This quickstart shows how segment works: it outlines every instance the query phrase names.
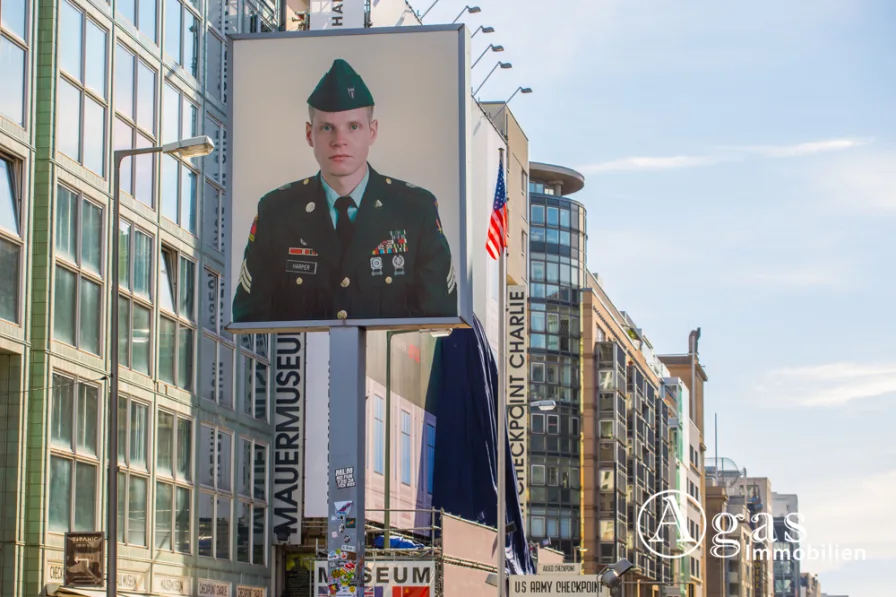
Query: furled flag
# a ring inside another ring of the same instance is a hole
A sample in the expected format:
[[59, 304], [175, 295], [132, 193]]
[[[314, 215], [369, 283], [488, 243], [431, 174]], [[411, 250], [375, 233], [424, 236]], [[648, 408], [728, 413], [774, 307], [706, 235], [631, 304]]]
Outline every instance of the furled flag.
[[498, 175], [493, 207], [487, 236], [486, 249], [491, 258], [497, 260], [507, 247], [506, 237], [507, 233], [506, 200], [506, 191], [504, 181], [504, 173], [503, 160], [499, 156], [499, 162]]
[[392, 597], [430, 597], [430, 586], [394, 586], [392, 589]]

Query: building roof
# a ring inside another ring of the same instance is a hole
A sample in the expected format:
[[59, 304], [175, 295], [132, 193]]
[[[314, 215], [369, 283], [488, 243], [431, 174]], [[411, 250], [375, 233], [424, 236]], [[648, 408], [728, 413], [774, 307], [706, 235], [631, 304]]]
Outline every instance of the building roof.
[[585, 177], [580, 173], [570, 168], [556, 165], [530, 161], [530, 180], [537, 180], [543, 182], [555, 181], [562, 185], [562, 193], [565, 197], [582, 189], [585, 183]]

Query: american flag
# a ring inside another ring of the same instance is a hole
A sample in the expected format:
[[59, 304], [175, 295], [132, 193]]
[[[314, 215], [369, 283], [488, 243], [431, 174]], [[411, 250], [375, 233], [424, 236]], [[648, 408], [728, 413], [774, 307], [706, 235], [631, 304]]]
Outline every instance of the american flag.
[[506, 205], [506, 192], [504, 180], [504, 175], [503, 160], [499, 156], [499, 163], [498, 176], [492, 213], [488, 230], [488, 234], [486, 244], [486, 250], [491, 258], [497, 260], [502, 253], [506, 250], [507, 244], [506, 240], [507, 232]]

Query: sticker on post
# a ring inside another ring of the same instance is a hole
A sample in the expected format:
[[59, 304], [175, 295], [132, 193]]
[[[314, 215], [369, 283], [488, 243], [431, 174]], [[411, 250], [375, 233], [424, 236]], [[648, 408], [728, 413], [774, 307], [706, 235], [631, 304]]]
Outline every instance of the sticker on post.
[[334, 504], [336, 511], [337, 516], [347, 516], [351, 511], [353, 505], [353, 501], [339, 501]]
[[352, 529], [356, 528], [356, 519], [354, 518], [346, 518], [345, 523], [345, 528], [350, 529]]
[[354, 471], [353, 467], [346, 467], [335, 470], [336, 483], [337, 489], [344, 489], [354, 487], [356, 486], [354, 476]]

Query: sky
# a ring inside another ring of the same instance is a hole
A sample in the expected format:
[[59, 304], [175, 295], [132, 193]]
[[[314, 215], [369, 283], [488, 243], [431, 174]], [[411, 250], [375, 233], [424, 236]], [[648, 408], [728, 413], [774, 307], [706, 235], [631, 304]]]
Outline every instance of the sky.
[[[812, 0], [721, 2], [717, 0], [477, 0], [482, 12], [461, 18], [471, 28], [493, 26], [496, 33], [472, 39], [473, 60], [491, 43], [504, 45], [505, 52], [484, 58], [473, 72], [472, 83], [477, 87], [499, 57], [514, 66], [494, 73], [480, 91], [480, 100], [504, 101], [520, 86], [533, 87], [533, 94], [515, 96], [510, 106], [529, 139], [531, 160], [570, 166], [586, 176], [586, 188], [572, 196], [588, 209], [588, 268], [599, 275], [617, 307], [630, 313], [660, 353], [686, 353], [689, 330], [701, 326], [700, 357], [708, 376], [705, 407], [708, 456], [715, 452], [713, 417], [718, 414], [718, 451], [752, 476], [770, 477], [775, 492], [797, 494], [809, 545], [865, 550], [865, 561], [803, 561], [803, 570], [819, 573], [823, 592], [854, 597], [892, 597], [896, 559], [896, 316], [896, 6], [892, 0]], [[441, 0], [426, 17], [426, 24], [451, 22], [465, 6], [458, 0]]]

